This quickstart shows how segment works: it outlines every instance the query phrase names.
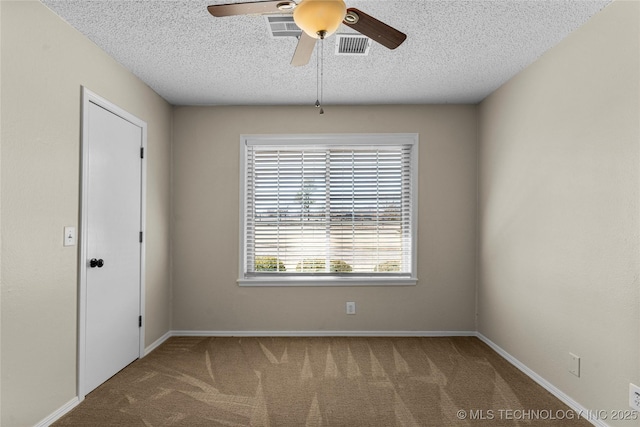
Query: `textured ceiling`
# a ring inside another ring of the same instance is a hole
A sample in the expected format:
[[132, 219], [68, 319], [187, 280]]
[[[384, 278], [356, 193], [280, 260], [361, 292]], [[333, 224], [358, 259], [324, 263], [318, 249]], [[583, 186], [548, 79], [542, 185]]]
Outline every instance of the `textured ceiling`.
[[[347, 6], [359, 9], [407, 34], [408, 40], [394, 51], [374, 43], [367, 56], [334, 56], [335, 36], [324, 41], [324, 104], [388, 104], [477, 103], [539, 57], [608, 4], [610, 0], [558, 0], [384, 1], [346, 0]], [[316, 55], [307, 66], [294, 67], [289, 64], [297, 43], [296, 38], [272, 38], [268, 31], [265, 18], [261, 16], [212, 17], [207, 11], [206, 5], [238, 2], [233, 0], [133, 1], [41, 0], [47, 6], [140, 78], [170, 103], [177, 105], [251, 105], [312, 104], [316, 99]], [[343, 25], [337, 32], [354, 33]]]

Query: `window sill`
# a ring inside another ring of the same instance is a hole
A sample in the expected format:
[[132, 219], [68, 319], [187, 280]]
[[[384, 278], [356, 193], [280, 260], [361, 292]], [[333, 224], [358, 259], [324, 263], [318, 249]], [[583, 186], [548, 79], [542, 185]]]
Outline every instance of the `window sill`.
[[323, 278], [319, 277], [301, 278], [246, 278], [237, 280], [238, 285], [242, 287], [307, 287], [311, 286], [324, 287], [368, 286], [415, 286], [418, 280], [417, 278], [392, 278], [386, 277], [382, 278], [370, 277], [344, 278]]

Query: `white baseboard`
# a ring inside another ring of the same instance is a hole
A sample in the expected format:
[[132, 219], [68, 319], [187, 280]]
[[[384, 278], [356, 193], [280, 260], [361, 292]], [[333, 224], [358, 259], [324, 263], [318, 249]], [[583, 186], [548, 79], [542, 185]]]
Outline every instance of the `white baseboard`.
[[172, 331], [168, 331], [163, 335], [147, 347], [145, 348], [143, 357], [149, 354], [150, 353], [159, 346], [165, 341], [173, 335]]
[[598, 427], [611, 427], [601, 419], [592, 419], [588, 417], [590, 411], [571, 398], [562, 391], [546, 380], [521, 362], [482, 334], [478, 332], [476, 336], [509, 362], [549, 392], [568, 406], [577, 414], [585, 414], [580, 417]]
[[59, 419], [78, 405], [80, 402], [79, 398], [76, 396], [57, 410], [36, 424], [34, 427], [47, 427]]
[[183, 336], [240, 337], [328, 337], [332, 336], [359, 337], [374, 337], [378, 336], [383, 337], [436, 337], [459, 336], [476, 336], [476, 331], [204, 331], [182, 330], [171, 331], [171, 336]]

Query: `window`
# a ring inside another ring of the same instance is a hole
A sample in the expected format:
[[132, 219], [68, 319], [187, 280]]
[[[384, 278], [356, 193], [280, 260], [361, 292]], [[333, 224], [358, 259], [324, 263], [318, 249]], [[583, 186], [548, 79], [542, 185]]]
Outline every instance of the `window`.
[[239, 284], [244, 285], [411, 285], [416, 283], [417, 180], [418, 134], [340, 135], [250, 135], [241, 137], [241, 216], [241, 259]]

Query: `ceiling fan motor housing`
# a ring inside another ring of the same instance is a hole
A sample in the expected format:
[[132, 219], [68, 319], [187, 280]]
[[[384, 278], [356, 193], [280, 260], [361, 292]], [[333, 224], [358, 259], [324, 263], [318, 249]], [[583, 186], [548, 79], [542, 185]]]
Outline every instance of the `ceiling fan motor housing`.
[[346, 6], [343, 0], [304, 0], [298, 4], [294, 10], [294, 21], [306, 34], [314, 38], [319, 38], [328, 36], [332, 34], [338, 29], [344, 18], [346, 13]]

